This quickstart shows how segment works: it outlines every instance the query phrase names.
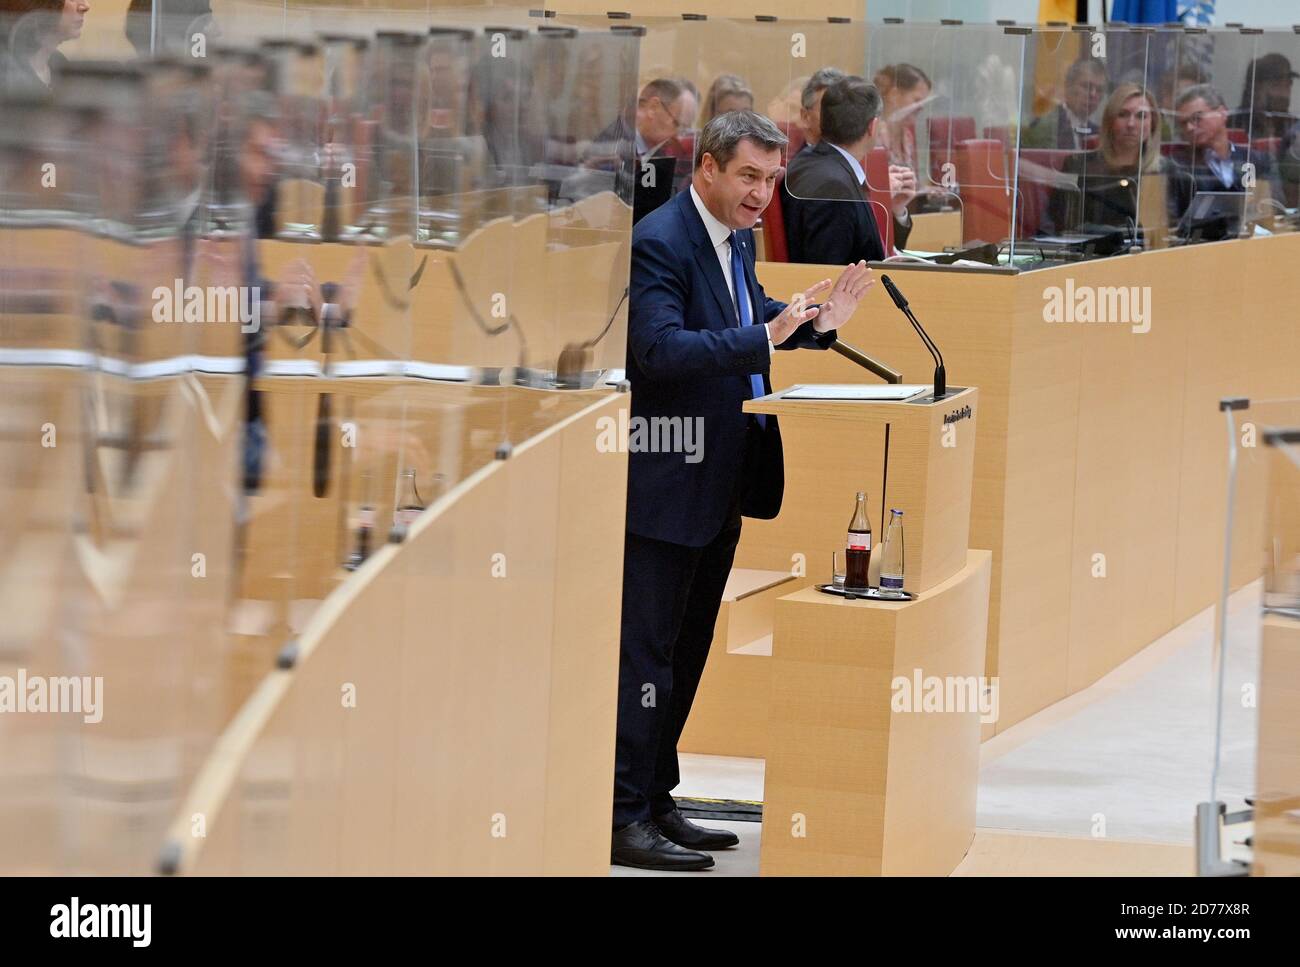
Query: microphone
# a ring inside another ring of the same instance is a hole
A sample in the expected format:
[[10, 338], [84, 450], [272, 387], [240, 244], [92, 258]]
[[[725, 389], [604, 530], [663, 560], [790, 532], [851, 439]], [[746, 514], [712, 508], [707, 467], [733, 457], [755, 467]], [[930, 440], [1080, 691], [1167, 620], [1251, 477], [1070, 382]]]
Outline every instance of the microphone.
[[881, 281], [896, 306], [908, 319], [926, 346], [935, 362], [933, 397], [936, 402], [946, 397], [946, 371], [941, 353], [910, 310], [907, 300], [887, 275], [881, 275]]

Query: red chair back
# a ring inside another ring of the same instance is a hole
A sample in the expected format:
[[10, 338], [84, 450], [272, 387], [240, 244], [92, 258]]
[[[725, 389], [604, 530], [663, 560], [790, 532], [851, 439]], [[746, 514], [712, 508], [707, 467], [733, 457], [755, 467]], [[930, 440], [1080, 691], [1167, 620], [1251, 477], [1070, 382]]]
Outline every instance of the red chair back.
[[1077, 153], [1069, 150], [1051, 149], [1023, 149], [1019, 152], [1020, 166], [1017, 179], [1017, 204], [1016, 233], [1019, 238], [1031, 237], [1039, 232], [1053, 191], [1046, 172], [1034, 171], [1032, 165], [1061, 172], [1067, 159]]
[[889, 172], [890, 151], [884, 147], [875, 147], [868, 152], [863, 166], [866, 177], [865, 193], [876, 221], [886, 257], [894, 253], [894, 237]]
[[1252, 152], [1262, 154], [1275, 158], [1281, 153], [1282, 138], [1278, 137], [1266, 137], [1254, 139], [1251, 144]]
[[1002, 143], [989, 139], [970, 139], [958, 144], [953, 154], [959, 183], [962, 207], [963, 241], [980, 240], [986, 242], [998, 242], [1010, 236], [1013, 199], [1006, 182], [1006, 156]]
[[789, 142], [786, 149], [786, 164], [795, 157], [805, 144], [805, 136], [802, 128], [794, 121], [777, 125], [787, 137]]
[[956, 146], [961, 142], [975, 138], [975, 123], [973, 117], [963, 116], [935, 116], [927, 119], [927, 128], [929, 140], [931, 161], [930, 176], [933, 184], [941, 184], [944, 164], [952, 161]]
[[996, 140], [1000, 142], [1005, 146], [1010, 146], [1009, 126], [986, 126], [983, 130], [983, 137], [986, 139]]
[[784, 221], [782, 203], [782, 192], [784, 177], [784, 169], [778, 173], [774, 192], [761, 217], [765, 250], [767, 260], [777, 262], [789, 262], [788, 245]]

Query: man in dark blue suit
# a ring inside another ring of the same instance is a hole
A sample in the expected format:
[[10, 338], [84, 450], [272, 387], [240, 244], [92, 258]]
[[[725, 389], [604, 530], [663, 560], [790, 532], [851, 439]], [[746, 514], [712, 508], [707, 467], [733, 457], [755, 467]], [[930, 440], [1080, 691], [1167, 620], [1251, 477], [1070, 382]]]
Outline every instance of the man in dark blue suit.
[[[630, 443], [612, 853], [614, 863], [648, 869], [695, 870], [714, 865], [707, 850], [736, 844], [734, 833], [697, 827], [681, 816], [670, 793], [679, 781], [676, 747], [704, 668], [723, 591], [740, 534], [742, 515], [770, 519], [779, 512], [783, 489], [783, 460], [777, 419], [742, 413], [743, 401], [771, 391], [766, 377], [773, 349], [828, 348], [873, 280], [864, 262], [847, 267], [821, 306], [812, 305], [813, 297], [831, 285], [829, 278], [800, 294], [790, 306], [766, 297], [755, 276], [753, 226], [771, 199], [786, 139], [770, 120], [746, 110], [718, 115], [701, 132], [691, 187], [643, 219], [633, 231], [627, 370], [632, 389], [632, 428], [643, 444]], [[655, 446], [674, 439], [692, 446]]]

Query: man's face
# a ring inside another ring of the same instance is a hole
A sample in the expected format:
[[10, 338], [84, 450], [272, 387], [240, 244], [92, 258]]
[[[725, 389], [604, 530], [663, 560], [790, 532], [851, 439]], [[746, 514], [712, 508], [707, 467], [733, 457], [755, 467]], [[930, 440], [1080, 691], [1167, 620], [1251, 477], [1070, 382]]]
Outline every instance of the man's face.
[[703, 156], [694, 184], [706, 206], [714, 216], [733, 230], [752, 228], [770, 201], [781, 166], [781, 150], [765, 149], [746, 138], [738, 144], [736, 152], [724, 170], [718, 166], [712, 155], [707, 153]]
[[820, 107], [824, 89], [815, 92], [812, 106], [808, 109], [801, 106], [800, 113], [801, 126], [805, 132], [805, 138], [809, 143], [821, 141], [820, 116]]
[[688, 108], [693, 108], [694, 102], [688, 91], [669, 104], [665, 104], [659, 96], [652, 94], [641, 97], [638, 102], [636, 119], [637, 129], [648, 146], [653, 146], [677, 135], [678, 131], [689, 127], [689, 122], [693, 122], [693, 111], [689, 119], [683, 112]]
[[1207, 147], [1216, 143], [1226, 126], [1226, 109], [1222, 107], [1216, 108], [1209, 107], [1203, 98], [1196, 97], [1186, 102], [1178, 109], [1178, 127], [1185, 132], [1188, 140], [1197, 147]]
[[1066, 86], [1065, 97], [1067, 107], [1078, 118], [1090, 117], [1101, 102], [1105, 94], [1106, 80], [1105, 76], [1099, 72], [1091, 70], [1083, 70]]

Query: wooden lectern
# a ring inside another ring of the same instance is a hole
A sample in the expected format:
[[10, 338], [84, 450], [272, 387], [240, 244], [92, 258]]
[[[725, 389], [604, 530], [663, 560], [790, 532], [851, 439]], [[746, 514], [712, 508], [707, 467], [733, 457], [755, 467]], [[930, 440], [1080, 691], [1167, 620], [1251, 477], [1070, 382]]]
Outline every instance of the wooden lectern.
[[971, 388], [956, 390], [940, 402], [787, 399], [794, 386], [745, 404], [745, 411], [779, 416], [785, 457], [786, 490], [780, 515], [771, 521], [746, 520], [734, 566], [806, 573], [809, 580], [830, 581], [831, 552], [843, 549], [856, 491], [865, 490], [876, 544], [882, 539], [889, 508], [903, 509], [906, 535], [906, 590], [918, 591], [942, 582], [965, 566], [968, 543], [978, 390]]
[[[947, 874], [958, 864], [973, 838], [981, 720], [996, 712], [996, 696], [983, 680], [991, 556], [968, 548], [978, 391], [960, 388], [943, 400], [796, 399], [793, 387], [747, 403], [746, 411], [779, 416], [785, 452], [786, 487], [782, 513], [772, 521], [745, 520], [736, 568], [793, 573], [775, 598], [772, 635], [763, 642], [715, 644], [691, 720], [701, 712], [716, 749], [725, 754], [729, 719], [744, 721], [751, 743], [759, 732], [766, 764], [760, 874]], [[878, 547], [889, 508], [904, 511], [906, 589], [918, 597], [909, 603], [850, 600], [821, 593], [811, 585], [831, 581], [831, 554], [843, 548], [856, 493], [866, 490], [875, 538], [872, 573], [878, 573]]]

